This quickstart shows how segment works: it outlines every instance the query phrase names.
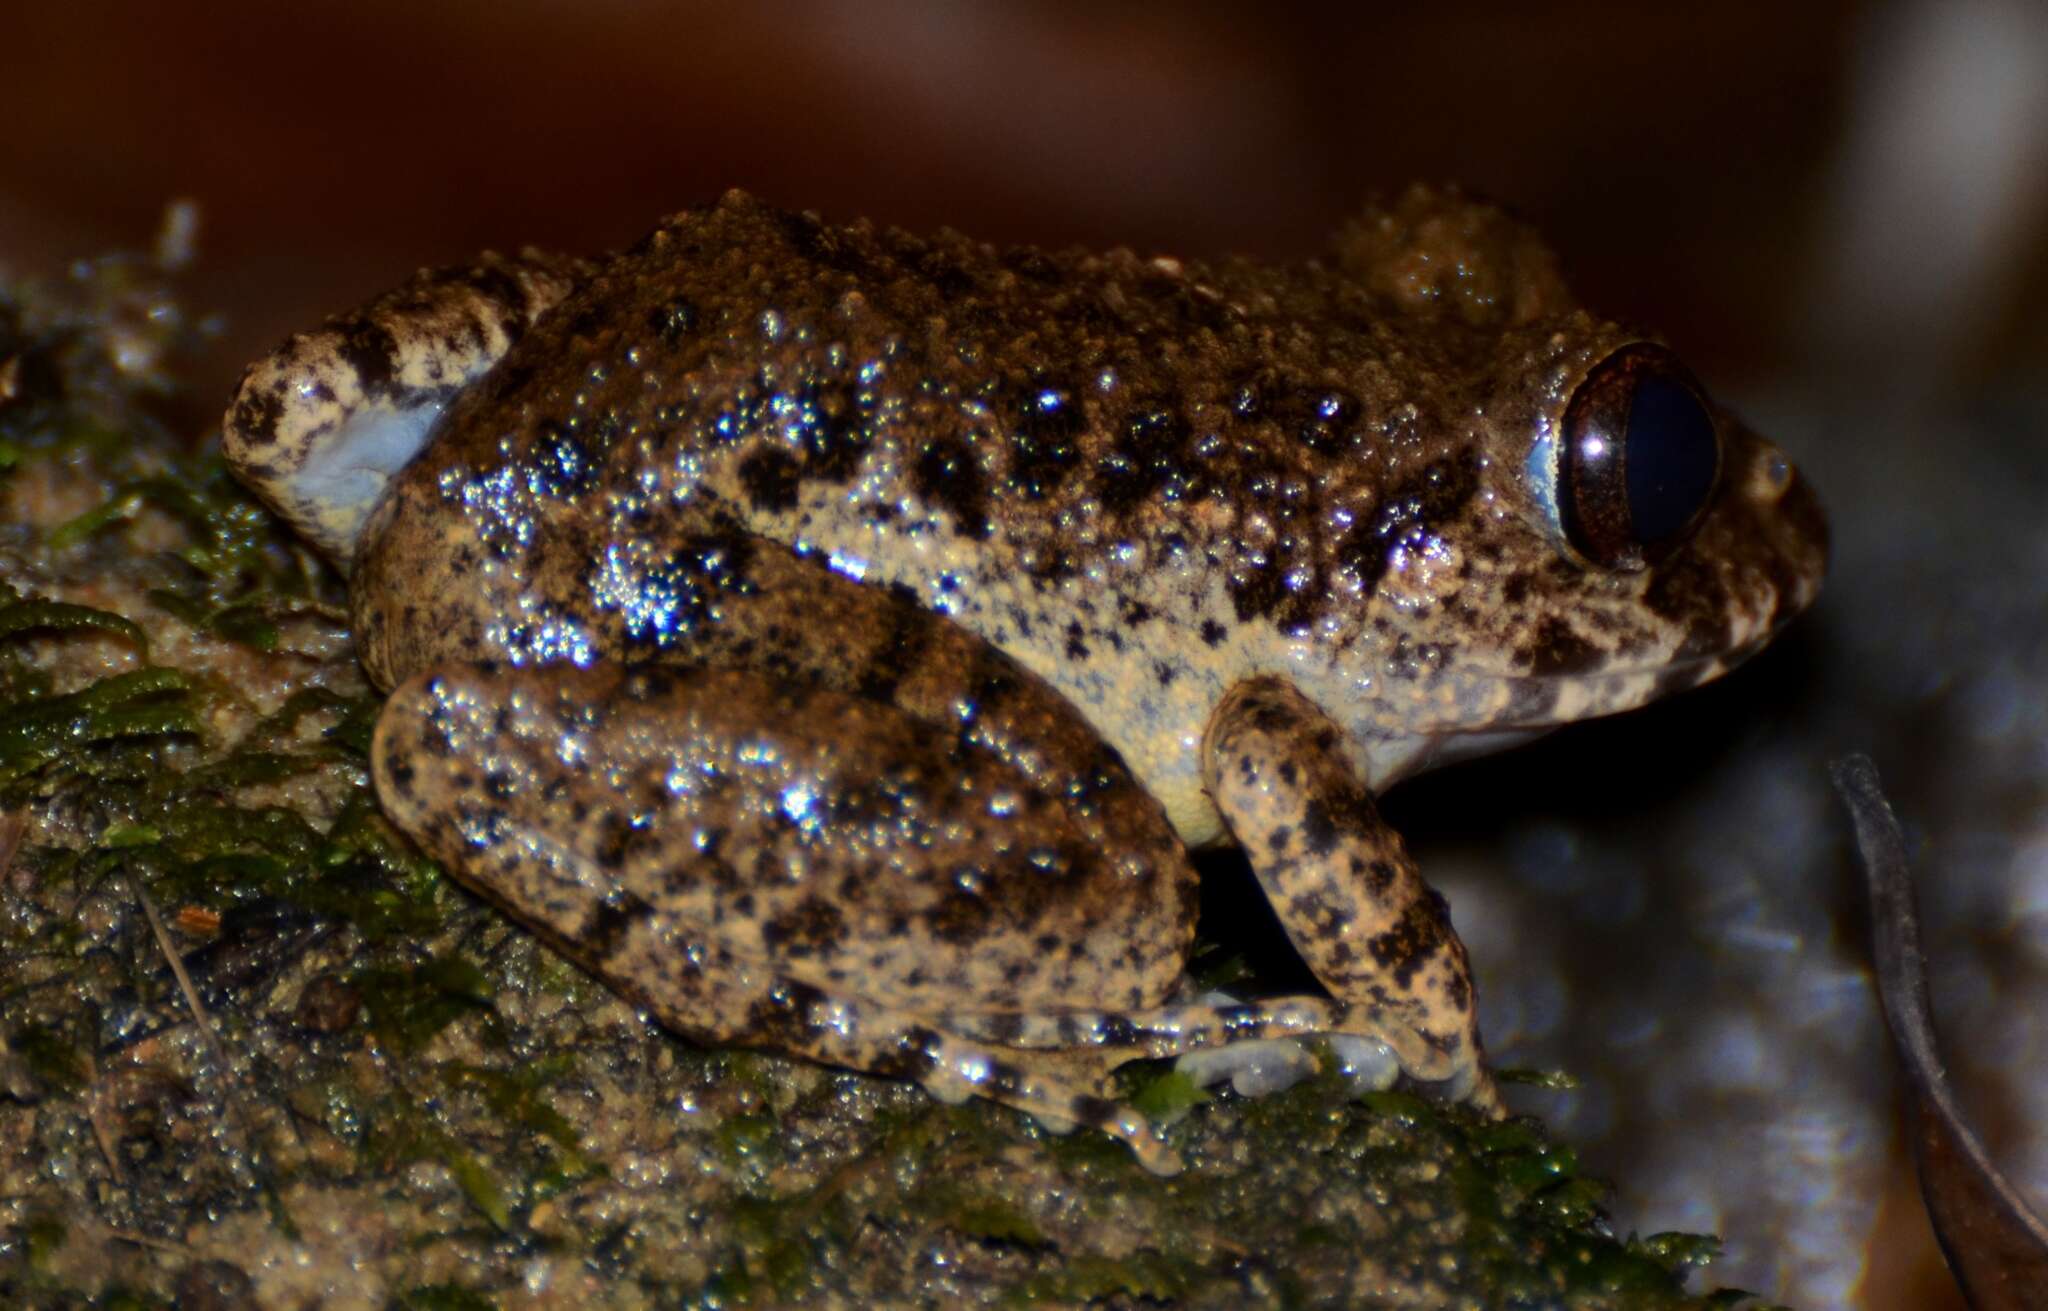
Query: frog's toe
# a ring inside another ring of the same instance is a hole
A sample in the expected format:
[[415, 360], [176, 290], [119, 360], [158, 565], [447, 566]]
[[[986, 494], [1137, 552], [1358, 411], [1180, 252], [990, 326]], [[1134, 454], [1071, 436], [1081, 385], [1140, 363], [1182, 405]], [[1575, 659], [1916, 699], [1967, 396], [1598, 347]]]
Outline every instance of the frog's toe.
[[1227, 1081], [1235, 1092], [1245, 1096], [1259, 1096], [1281, 1091], [1319, 1072], [1319, 1061], [1303, 1043], [1289, 1037], [1234, 1042], [1224, 1046], [1190, 1051], [1179, 1057], [1174, 1068], [1200, 1086], [1211, 1087]]
[[[1309, 1040], [1284, 1037], [1233, 1042], [1225, 1046], [1191, 1051], [1178, 1058], [1175, 1069], [1205, 1088], [1228, 1081], [1233, 1090], [1243, 1096], [1260, 1096], [1281, 1091], [1318, 1072], [1322, 1066]], [[1326, 1043], [1339, 1073], [1358, 1091], [1377, 1091], [1392, 1087], [1402, 1073], [1398, 1058], [1387, 1042], [1360, 1034], [1333, 1033], [1320, 1035], [1317, 1041]]]
[[1443, 1093], [1449, 1100], [1466, 1103], [1491, 1119], [1506, 1118], [1507, 1109], [1501, 1097], [1497, 1083], [1482, 1063], [1475, 1062], [1461, 1068], [1443, 1087]]
[[1338, 1063], [1338, 1069], [1357, 1090], [1382, 1091], [1393, 1086], [1401, 1072], [1398, 1057], [1390, 1045], [1381, 1039], [1352, 1034], [1331, 1034], [1326, 1040]]

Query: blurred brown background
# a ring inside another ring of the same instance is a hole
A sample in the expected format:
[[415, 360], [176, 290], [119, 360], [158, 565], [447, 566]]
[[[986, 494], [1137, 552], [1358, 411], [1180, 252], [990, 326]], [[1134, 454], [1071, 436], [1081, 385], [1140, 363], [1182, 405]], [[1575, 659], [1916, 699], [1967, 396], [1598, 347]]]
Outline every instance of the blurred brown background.
[[[1922, 773], [1893, 776], [1903, 811], [1944, 779], [1954, 812], [1928, 820], [1932, 860], [1944, 833], [1979, 834], [1959, 771], [1984, 758], [1983, 737], [1927, 732], [1993, 692], [2018, 704], [2048, 687], [2048, 643], [1999, 617], [2040, 612], [2041, 533], [1986, 548], [1980, 525], [2021, 521], [2031, 493], [1993, 507], [1919, 492], [1957, 449], [2040, 476], [2038, 404], [2048, 368], [2048, 8], [2027, 0], [1678, 6], [1539, 0], [1460, 7], [1113, 3], [395, 4], [296, 6], [226, 0], [206, 5], [12, 6], [0, 24], [0, 269], [51, 276], [76, 257], [148, 242], [169, 199], [192, 197], [204, 212], [187, 304], [224, 315], [185, 401], [195, 440], [216, 417], [240, 366], [283, 336], [429, 265], [529, 243], [587, 251], [629, 244], [659, 215], [740, 185], [786, 205], [1037, 244], [1124, 244], [1156, 252], [1309, 255], [1364, 194], [1416, 179], [1456, 181], [1507, 203], [1549, 233], [1590, 303], [1665, 331], [1709, 383], [1770, 420], [1828, 496], [1841, 547], [1829, 607], [1762, 707], [1792, 721], [1782, 752], [1806, 781], [1826, 751], [1914, 740]], [[1720, 1227], [1732, 1250], [1709, 1274], [1808, 1305], [1929, 1306], [1948, 1296], [1899, 1158], [1881, 1044], [1866, 1005], [1845, 1043], [1834, 1128], [1816, 1177], [1844, 1167], [1810, 1194], [1737, 1173], [1718, 1202], [1685, 1210], [1627, 1167], [1672, 1115], [1620, 1082], [1604, 1113], [1557, 1111], [1622, 1188], [1621, 1228]], [[1619, 821], [1540, 780], [1645, 744], [1684, 757], [1699, 714], [1577, 739], [1594, 747], [1482, 777], [1523, 793], [1524, 824]], [[1834, 953], [1857, 990], [1855, 929], [1823, 788], [1799, 783], [1816, 838], [1772, 877], [1822, 884], [1804, 944]], [[2036, 991], [1984, 985], [1973, 1004], [2004, 1022], [2022, 998], [2048, 998], [2048, 932], [2040, 952], [1987, 956], [1986, 979], [2030, 978]], [[2005, 901], [1965, 900], [1956, 915], [2004, 914], [2032, 894], [2048, 909], [2047, 835], [2037, 870], [2014, 856], [1983, 875]], [[1994, 1081], [1983, 1094], [2004, 1148], [2048, 1166], [2027, 1102]], [[1913, 629], [1920, 596], [1942, 605], [1941, 642], [1858, 644], [1878, 623]], [[1998, 776], [2007, 816], [2048, 797], [2048, 760]], [[1755, 1102], [1732, 1106], [1722, 1159], [1755, 1165]], [[1974, 601], [1927, 565], [1974, 550], [1968, 577], [2002, 581]], [[1996, 684], [1961, 675], [1992, 632], [2005, 655]], [[1759, 778], [1726, 734], [1708, 734], [1713, 767]], [[1944, 416], [2035, 398], [1960, 437]], [[1754, 684], [1708, 705], [1726, 721], [1757, 716]], [[1817, 1239], [1785, 1227], [1826, 1205], [1841, 1222]], [[1644, 912], [1683, 940], [1691, 908]], [[1529, 1061], [1598, 1059], [1531, 1040]], [[1998, 741], [2021, 740], [2039, 714], [1999, 720]], [[1702, 764], [1676, 786], [1712, 791]], [[2038, 1083], [2038, 1058], [2005, 1071]], [[1726, 823], [1752, 823], [1753, 798]], [[1765, 1105], [1803, 1105], [1781, 1088]]]
[[196, 197], [205, 213], [192, 303], [229, 312], [219, 363], [200, 378], [226, 392], [231, 368], [294, 329], [425, 264], [530, 242], [588, 251], [628, 243], [657, 216], [741, 185], [785, 204], [1019, 241], [1117, 243], [1172, 252], [1310, 253], [1365, 192], [1417, 179], [1457, 181], [1508, 202], [1552, 235], [1593, 302], [1672, 331], [1709, 373], [1776, 368], [1799, 349], [1840, 171], [1865, 7], [1842, 3], [1675, 6], [1550, 2], [1388, 12], [1380, 6], [867, 3], [834, 5], [406, 4], [369, 0], [351, 5], [15, 6], [0, 56], [0, 260], [31, 270], [147, 237], [167, 197]]

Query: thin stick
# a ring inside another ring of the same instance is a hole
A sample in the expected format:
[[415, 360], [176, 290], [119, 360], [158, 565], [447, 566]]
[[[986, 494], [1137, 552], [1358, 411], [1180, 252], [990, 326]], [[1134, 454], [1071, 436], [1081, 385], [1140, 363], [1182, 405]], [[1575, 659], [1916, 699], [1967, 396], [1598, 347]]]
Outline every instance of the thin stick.
[[157, 942], [166, 959], [195, 1020], [196, 1027], [217, 1064], [222, 1083], [224, 1101], [241, 1137], [248, 1165], [270, 1201], [273, 1216], [289, 1237], [297, 1238], [297, 1228], [284, 1205], [257, 1144], [252, 1119], [241, 1101], [229, 1057], [168, 933], [157, 908], [138, 875], [128, 871], [128, 881], [143, 908]]
[[1874, 764], [1865, 756], [1853, 755], [1833, 763], [1830, 773], [1851, 817], [1864, 864], [1871, 904], [1874, 961], [1881, 1000], [1899, 1062], [1917, 1106], [1917, 1130], [1913, 1136], [1924, 1201], [1949, 1264], [1973, 1306], [1981, 1311], [2040, 1311], [2048, 1306], [2048, 1229], [1993, 1164], [1981, 1141], [1965, 1121], [1941, 1062], [1933, 1027], [1910, 868], [1900, 827], [1883, 795]]

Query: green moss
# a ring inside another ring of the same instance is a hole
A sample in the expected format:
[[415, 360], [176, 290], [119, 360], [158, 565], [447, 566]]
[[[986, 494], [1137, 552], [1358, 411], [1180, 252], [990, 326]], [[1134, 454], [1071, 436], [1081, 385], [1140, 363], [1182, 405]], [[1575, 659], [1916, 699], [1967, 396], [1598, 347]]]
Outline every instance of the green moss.
[[1194, 1283], [1184, 1263], [1147, 1248], [1122, 1258], [1091, 1256], [1074, 1260], [1058, 1273], [1038, 1276], [1013, 1292], [1009, 1300], [1012, 1305], [1069, 1304], [1100, 1301], [1117, 1297], [1169, 1304], [1184, 1298]]
[[982, 1240], [1031, 1247], [1048, 1246], [1045, 1233], [1029, 1215], [1009, 1200], [995, 1197], [983, 1197], [963, 1202], [951, 1210], [947, 1220], [952, 1227], [963, 1234]]
[[131, 642], [146, 654], [149, 642], [143, 630], [125, 617], [91, 607], [40, 599], [18, 600], [0, 607], [0, 641], [31, 631], [72, 632], [94, 630], [112, 633]]
[[472, 1289], [450, 1284], [416, 1286], [401, 1293], [394, 1299], [394, 1306], [402, 1311], [494, 1311], [500, 1305], [494, 1298]]
[[91, 1064], [87, 1052], [70, 1039], [43, 1024], [30, 1024], [9, 1033], [8, 1046], [23, 1062], [31, 1074], [45, 1090], [75, 1093], [87, 1087], [90, 1081]]
[[1189, 1076], [1172, 1067], [1171, 1063], [1160, 1063], [1144, 1075], [1122, 1082], [1126, 1098], [1132, 1106], [1158, 1127], [1169, 1126], [1183, 1119], [1189, 1112], [1211, 1100], [1211, 1095]]
[[68, 1228], [61, 1218], [47, 1214], [32, 1214], [21, 1227], [20, 1234], [28, 1265], [33, 1270], [45, 1270], [66, 1240]]
[[490, 1011], [494, 992], [488, 978], [476, 963], [459, 955], [442, 955], [414, 964], [385, 968], [370, 968], [357, 971], [351, 979], [363, 999], [370, 1028], [386, 1046], [401, 1055], [417, 1054], [448, 1025], [466, 1016]]
[[80, 775], [94, 772], [89, 763], [79, 757], [79, 749], [125, 738], [197, 733], [197, 723], [189, 696], [190, 682], [184, 674], [170, 669], [144, 669], [106, 677], [72, 694], [13, 702], [0, 709], [0, 784], [10, 783], [50, 767]]

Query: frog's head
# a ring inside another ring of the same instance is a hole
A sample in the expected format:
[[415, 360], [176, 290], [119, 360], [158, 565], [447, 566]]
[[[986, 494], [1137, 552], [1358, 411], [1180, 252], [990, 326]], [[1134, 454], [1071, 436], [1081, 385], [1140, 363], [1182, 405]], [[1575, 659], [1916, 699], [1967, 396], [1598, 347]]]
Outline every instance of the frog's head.
[[1437, 515], [1420, 508], [1388, 536], [1386, 562], [1363, 631], [1379, 682], [1371, 723], [1361, 729], [1375, 782], [1490, 750], [1567, 722], [1623, 711], [1715, 678], [1759, 650], [1816, 596], [1827, 564], [1827, 528], [1813, 490], [1782, 452], [1710, 399], [1676, 357], [1660, 344], [1596, 333], [1545, 332], [1527, 346], [1548, 364], [1474, 418], [1479, 438], [1464, 469], [1443, 474]]
[[533, 320], [567, 294], [584, 265], [530, 250], [513, 259], [488, 253], [469, 266], [426, 271], [355, 312], [332, 318], [319, 329], [297, 334], [247, 369], [223, 421], [223, 452], [237, 477], [346, 573], [369, 513], [393, 475], [419, 452], [446, 406], [499, 359]]
[[[1521, 256], [1524, 265], [1477, 302], [1420, 296], [1409, 307], [1430, 322], [1406, 338], [1430, 342], [1430, 385], [1415, 392], [1439, 399], [1409, 442], [1389, 457], [1370, 551], [1359, 553], [1377, 575], [1365, 602], [1327, 648], [1350, 696], [1334, 688], [1325, 705], [1350, 705], [1374, 785], [1580, 719], [1619, 712], [1715, 678], [1757, 651], [1816, 597], [1827, 563], [1827, 527], [1812, 489], [1782, 452], [1717, 403], [1665, 344], [1578, 310], [1520, 227], [1494, 210], [1467, 206], [1455, 211]], [[1490, 267], [1462, 249], [1463, 268]]]

